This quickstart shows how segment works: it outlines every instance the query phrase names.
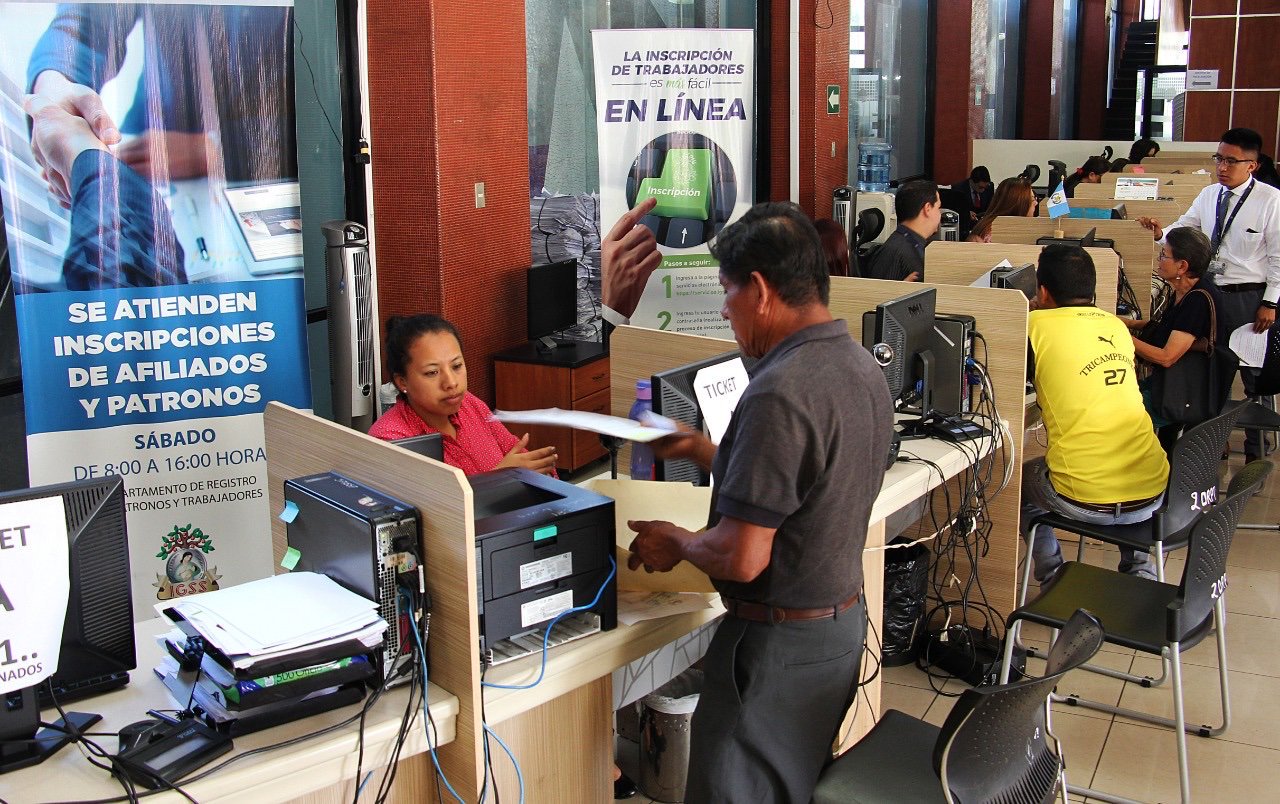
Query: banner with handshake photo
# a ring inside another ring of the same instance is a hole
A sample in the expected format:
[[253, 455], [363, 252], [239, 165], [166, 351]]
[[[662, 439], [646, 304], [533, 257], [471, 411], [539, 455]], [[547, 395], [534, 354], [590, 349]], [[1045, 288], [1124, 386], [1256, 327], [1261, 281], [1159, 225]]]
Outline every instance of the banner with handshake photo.
[[60, 3], [0, 1], [0, 28], [6, 36], [0, 63], [0, 193], [10, 258], [10, 283], [18, 320], [31, 485], [119, 474], [126, 483], [135, 615], [147, 618], [153, 601], [270, 575], [271, 559], [261, 412], [269, 400], [311, 407], [302, 276], [302, 240], [293, 97], [293, 3]]

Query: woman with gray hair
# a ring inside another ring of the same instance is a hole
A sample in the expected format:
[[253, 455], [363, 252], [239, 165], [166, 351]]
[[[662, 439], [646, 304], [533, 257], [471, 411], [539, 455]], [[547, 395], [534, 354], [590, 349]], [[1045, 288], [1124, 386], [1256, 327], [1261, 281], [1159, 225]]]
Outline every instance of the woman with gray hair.
[[[1152, 378], [1184, 359], [1190, 351], [1205, 352], [1211, 341], [1225, 344], [1224, 320], [1220, 314], [1220, 292], [1212, 281], [1204, 279], [1212, 253], [1211, 241], [1199, 230], [1189, 227], [1178, 227], [1168, 231], [1158, 256], [1157, 273], [1166, 285], [1153, 304], [1153, 315], [1149, 322], [1123, 319], [1130, 328], [1142, 330], [1132, 334], [1137, 357], [1150, 368]], [[1184, 428], [1189, 428], [1199, 422], [1168, 422], [1153, 413], [1153, 419], [1162, 445], [1168, 453]]]

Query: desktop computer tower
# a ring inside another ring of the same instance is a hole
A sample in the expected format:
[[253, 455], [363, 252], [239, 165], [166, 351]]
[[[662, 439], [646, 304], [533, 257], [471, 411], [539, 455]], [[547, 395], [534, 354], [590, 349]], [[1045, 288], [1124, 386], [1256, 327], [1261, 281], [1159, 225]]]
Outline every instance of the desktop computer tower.
[[374, 677], [379, 680], [397, 673], [412, 657], [415, 612], [406, 607], [397, 589], [400, 582], [417, 589], [421, 556], [418, 510], [414, 507], [336, 473], [328, 472], [285, 481], [285, 502], [297, 508], [286, 528], [288, 546], [300, 554], [294, 570], [326, 574], [348, 590], [376, 602], [380, 616], [388, 623], [383, 649], [375, 656], [382, 672]]

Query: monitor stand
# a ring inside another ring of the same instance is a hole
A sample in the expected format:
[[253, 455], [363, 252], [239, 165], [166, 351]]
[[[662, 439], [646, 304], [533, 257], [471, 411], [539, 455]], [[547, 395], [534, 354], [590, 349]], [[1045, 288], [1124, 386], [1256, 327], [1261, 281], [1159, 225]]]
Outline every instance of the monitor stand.
[[75, 712], [67, 712], [65, 719], [59, 719], [48, 728], [41, 729], [35, 686], [4, 694], [0, 707], [0, 774], [39, 764], [75, 739], [75, 735], [87, 729], [102, 719], [98, 714]]

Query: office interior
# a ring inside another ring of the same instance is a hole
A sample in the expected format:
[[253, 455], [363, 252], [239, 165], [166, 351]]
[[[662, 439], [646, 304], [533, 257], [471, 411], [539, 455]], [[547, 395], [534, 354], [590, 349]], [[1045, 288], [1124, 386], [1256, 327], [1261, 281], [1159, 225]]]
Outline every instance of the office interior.
[[[482, 8], [447, 0], [338, 2], [295, 5], [294, 82], [304, 232], [315, 233], [329, 220], [351, 220], [367, 227], [376, 275], [377, 319], [429, 311], [451, 320], [463, 333], [472, 391], [492, 407], [499, 397], [498, 356], [526, 341], [525, 275], [545, 237], [536, 202], [541, 196], [598, 193], [590, 34], [596, 28], [744, 28], [756, 32], [755, 200], [792, 200], [814, 218], [831, 217], [836, 189], [857, 182], [858, 144], [872, 139], [893, 145], [892, 178], [926, 176], [950, 186], [986, 160], [996, 181], [1056, 158], [1072, 169], [1107, 145], [1121, 156], [1138, 137], [1151, 136], [1169, 152], [1200, 149], [1230, 127], [1247, 126], [1261, 133], [1266, 154], [1280, 147], [1280, 4], [1271, 0], [674, 0], [495, 0]], [[1193, 789], [1201, 800], [1262, 800], [1271, 794], [1280, 746], [1270, 723], [1280, 696], [1280, 567], [1267, 532], [1239, 532], [1231, 554], [1231, 681], [1237, 721], [1221, 738], [1189, 738]], [[1072, 748], [1071, 772], [1080, 782], [1151, 802], [1177, 799], [1176, 758], [1168, 733], [1116, 716], [1081, 710], [1054, 715]], [[18, 337], [6, 250], [0, 279], [0, 491], [27, 484]], [[317, 417], [333, 417], [323, 237], [307, 239], [304, 261], [311, 387]], [[879, 703], [939, 725], [944, 721], [962, 681], [939, 684], [911, 666], [884, 669]], [[1168, 695], [1079, 672], [1075, 688], [1096, 698], [1164, 711]], [[1216, 658], [1206, 647], [1188, 655], [1189, 718], [1211, 716]], [[1280, 495], [1274, 480], [1248, 504], [1245, 521], [1274, 522], [1280, 517]], [[1112, 669], [1149, 672], [1151, 659], [1107, 645], [1099, 660]], [[1192, 70], [1216, 70], [1213, 89], [1187, 91]], [[1114, 548], [1090, 544], [1089, 562], [1114, 566]], [[614, 379], [611, 410], [624, 415], [631, 396]], [[830, 114], [826, 101], [830, 86], [839, 87], [840, 107]], [[1227, 472], [1243, 465], [1238, 434]], [[1031, 641], [1047, 644], [1049, 634], [1037, 631]], [[608, 470], [599, 459], [584, 474]], [[639, 774], [620, 753], [622, 769]]]

